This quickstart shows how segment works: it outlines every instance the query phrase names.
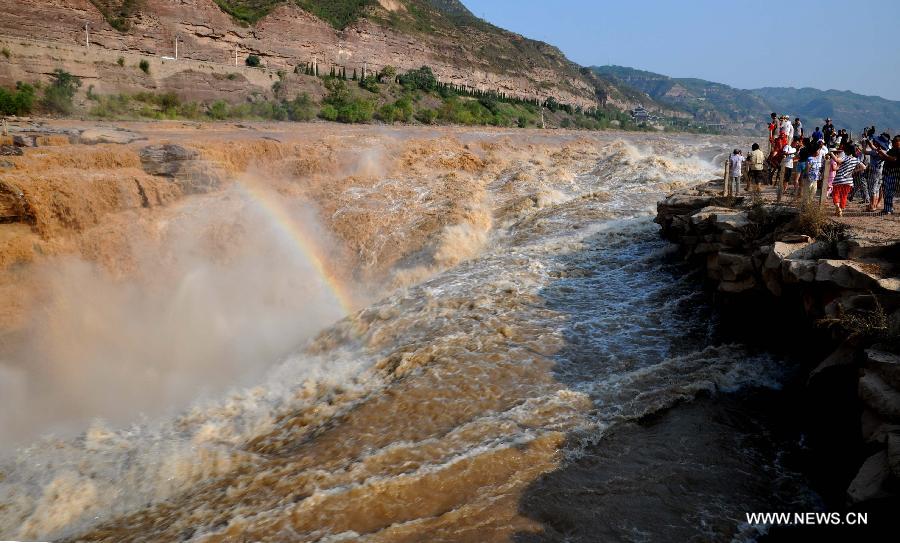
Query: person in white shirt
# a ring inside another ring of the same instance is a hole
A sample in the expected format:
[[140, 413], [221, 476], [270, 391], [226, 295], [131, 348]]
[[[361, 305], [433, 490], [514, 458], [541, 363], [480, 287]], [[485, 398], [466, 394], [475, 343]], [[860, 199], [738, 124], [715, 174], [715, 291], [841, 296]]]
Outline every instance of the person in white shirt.
[[782, 194], [786, 188], [787, 181], [792, 177], [794, 162], [794, 157], [798, 150], [789, 143], [782, 150], [782, 157], [781, 167], [782, 175], [776, 186], [776, 201], [781, 201]]
[[793, 141], [795, 133], [794, 128], [789, 115], [783, 115], [781, 118], [781, 122], [780, 129], [786, 133], [788, 137], [788, 141]]
[[739, 191], [742, 168], [745, 159], [740, 149], [734, 149], [733, 153], [730, 157], [730, 172], [729, 179], [726, 180], [726, 185], [725, 196], [738, 196]]

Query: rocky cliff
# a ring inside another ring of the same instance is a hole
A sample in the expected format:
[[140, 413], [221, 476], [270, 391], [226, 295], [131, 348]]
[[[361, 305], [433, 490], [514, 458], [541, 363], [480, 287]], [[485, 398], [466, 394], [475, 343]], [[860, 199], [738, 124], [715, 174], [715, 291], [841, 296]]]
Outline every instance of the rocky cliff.
[[[382, 0], [366, 3], [343, 29], [301, 8], [298, 2], [229, 2], [209, 0], [142, 0], [138, 2], [94, 2], [87, 0], [0, 0], [0, 35], [35, 40], [34, 46], [59, 46], [65, 57], [78, 57], [87, 64], [101, 64], [121, 53], [174, 58], [177, 39], [178, 59], [202, 62], [224, 73], [228, 67], [242, 66], [247, 55], [258, 55], [268, 69], [289, 71], [298, 64], [317, 63], [326, 74], [334, 64], [350, 71], [376, 70], [388, 64], [403, 70], [429, 65], [441, 81], [528, 98], [554, 97], [560, 102], [589, 107], [606, 102], [625, 109], [635, 101], [608, 81], [583, 72], [556, 48], [489, 25], [473, 16], [460, 3], [413, 0]], [[0, 84], [13, 84], [16, 78], [48, 72], [55, 59], [52, 52], [44, 51], [26, 63], [14, 56], [0, 60]], [[216, 89], [224, 84], [209, 78], [186, 77], [183, 82], [171, 82], [175, 90], [191, 90], [203, 85]], [[121, 80], [109, 74], [97, 74], [108, 87], [130, 90], [141, 73]], [[256, 4], [256, 11], [240, 11], [244, 4]], [[184, 65], [169, 66], [169, 76]], [[36, 70], [29, 67], [36, 62], [41, 67]]]
[[671, 195], [658, 204], [657, 222], [662, 226], [662, 235], [679, 245], [684, 257], [700, 266], [723, 304], [769, 348], [776, 348], [778, 326], [790, 330], [789, 339], [805, 353], [802, 393], [809, 415], [808, 427], [803, 430], [819, 449], [817, 455], [825, 458], [825, 476], [836, 493], [829, 506], [863, 509], [895, 507], [900, 495], [900, 265], [900, 240], [895, 233], [897, 224], [872, 216], [868, 224], [826, 224], [817, 239], [803, 233], [805, 217], [792, 208], [721, 197], [722, 181]]

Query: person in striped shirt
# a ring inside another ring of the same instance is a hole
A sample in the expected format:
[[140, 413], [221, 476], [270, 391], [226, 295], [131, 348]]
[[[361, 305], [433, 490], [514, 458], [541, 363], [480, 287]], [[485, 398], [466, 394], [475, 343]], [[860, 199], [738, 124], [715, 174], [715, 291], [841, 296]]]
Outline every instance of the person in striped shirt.
[[853, 177], [855, 173], [866, 168], [854, 154], [854, 146], [848, 143], [844, 143], [835, 153], [830, 153], [831, 157], [837, 168], [834, 179], [832, 195], [835, 206], [835, 214], [839, 217], [843, 215], [843, 211], [846, 207], [849, 194], [853, 186]]
[[879, 148], [876, 150], [880, 158], [884, 160], [883, 182], [884, 196], [884, 213], [888, 215], [893, 215], [893, 204], [894, 192], [900, 178], [900, 134], [893, 137], [891, 149], [886, 152]]

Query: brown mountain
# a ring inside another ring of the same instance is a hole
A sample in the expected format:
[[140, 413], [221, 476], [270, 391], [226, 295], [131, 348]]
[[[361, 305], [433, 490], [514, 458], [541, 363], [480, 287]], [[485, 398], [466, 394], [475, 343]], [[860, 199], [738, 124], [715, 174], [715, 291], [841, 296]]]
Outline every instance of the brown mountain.
[[[0, 35], [5, 46], [14, 48], [10, 62], [0, 62], [0, 85], [44, 77], [60, 62], [98, 90], [127, 92], [148, 88], [212, 94], [221, 91], [227, 98], [245, 97], [245, 79], [257, 87], [256, 93], [266, 93], [271, 84], [243, 71], [243, 60], [250, 54], [259, 56], [266, 68], [289, 71], [297, 65], [315, 61], [325, 73], [334, 65], [345, 66], [350, 71], [375, 70], [389, 64], [403, 70], [429, 65], [441, 81], [524, 97], [554, 97], [560, 102], [589, 107], [605, 103], [625, 109], [641, 102], [652, 108], [664, 109], [647, 97], [580, 68], [553, 46], [498, 28], [476, 17], [458, 0], [178, 0], [0, 0]], [[127, 64], [135, 63], [136, 53], [153, 57], [150, 73], [117, 74], [107, 65], [123, 53]], [[174, 57], [177, 38], [179, 60], [190, 61], [175, 65], [161, 57]], [[88, 27], [91, 48], [85, 48], [85, 23]]]

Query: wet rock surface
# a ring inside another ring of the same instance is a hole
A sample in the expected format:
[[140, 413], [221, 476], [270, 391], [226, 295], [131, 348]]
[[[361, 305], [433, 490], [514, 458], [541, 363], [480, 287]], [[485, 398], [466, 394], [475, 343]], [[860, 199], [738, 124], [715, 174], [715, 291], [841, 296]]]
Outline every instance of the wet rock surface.
[[212, 163], [208, 161], [200, 160], [200, 152], [175, 144], [148, 145], [140, 150], [141, 165], [146, 172], [152, 175], [170, 177], [180, 186], [184, 194], [194, 194], [210, 192], [219, 188], [221, 181], [221, 175], [218, 168]]

